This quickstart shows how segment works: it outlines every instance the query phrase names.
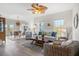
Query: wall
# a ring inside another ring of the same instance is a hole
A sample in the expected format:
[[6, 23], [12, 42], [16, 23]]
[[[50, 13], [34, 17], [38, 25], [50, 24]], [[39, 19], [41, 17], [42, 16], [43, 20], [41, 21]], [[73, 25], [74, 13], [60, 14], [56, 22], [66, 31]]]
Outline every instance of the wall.
[[[16, 20], [10, 19], [6, 19], [6, 35], [10, 35], [9, 31], [14, 31], [16, 26]], [[20, 20], [21, 24], [22, 24], [26, 24], [27, 26], [28, 23], [24, 21]], [[22, 25], [21, 25], [21, 29], [19, 30], [23, 30], [23, 29]]]
[[[72, 19], [73, 19], [72, 23], [73, 23], [72, 26], [73, 26], [73, 40], [75, 40], [75, 41], [79, 41], [79, 23], [78, 23], [78, 28], [76, 29], [74, 28], [74, 18], [76, 13], [78, 13], [78, 20], [79, 20], [79, 4], [75, 5], [75, 7], [73, 8], [73, 16]], [[79, 22], [79, 21], [78, 22]]]
[[[72, 27], [72, 10], [70, 10], [62, 12], [49, 15], [39, 17], [35, 18], [34, 22], [35, 24], [39, 24], [41, 22], [47, 22], [52, 24], [53, 20], [60, 19], [64, 19], [64, 23], [65, 21], [64, 26], [65, 27]], [[37, 29], [38, 32], [40, 30], [38, 29]], [[39, 28], [39, 26], [37, 27]]]

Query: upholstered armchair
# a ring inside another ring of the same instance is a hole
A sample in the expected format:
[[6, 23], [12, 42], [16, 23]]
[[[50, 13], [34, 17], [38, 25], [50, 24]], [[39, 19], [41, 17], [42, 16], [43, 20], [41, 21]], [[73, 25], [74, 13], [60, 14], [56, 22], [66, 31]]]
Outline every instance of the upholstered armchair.
[[25, 33], [26, 37], [27, 40], [32, 38], [32, 32], [27, 32]]

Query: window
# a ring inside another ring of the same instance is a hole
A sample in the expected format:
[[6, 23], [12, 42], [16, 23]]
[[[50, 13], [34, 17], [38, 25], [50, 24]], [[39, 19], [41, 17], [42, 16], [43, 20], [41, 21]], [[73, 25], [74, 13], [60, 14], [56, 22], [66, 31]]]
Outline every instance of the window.
[[40, 32], [44, 31], [44, 26], [45, 28], [44, 23], [45, 22], [41, 22], [40, 25]]
[[58, 20], [54, 20], [54, 26], [59, 27], [63, 26], [64, 24], [64, 20], [62, 19]]
[[57, 31], [57, 37], [60, 37], [62, 34], [62, 30], [64, 26], [64, 19], [57, 19], [59, 20], [55, 20], [53, 21], [54, 29], [53, 29], [56, 33]]

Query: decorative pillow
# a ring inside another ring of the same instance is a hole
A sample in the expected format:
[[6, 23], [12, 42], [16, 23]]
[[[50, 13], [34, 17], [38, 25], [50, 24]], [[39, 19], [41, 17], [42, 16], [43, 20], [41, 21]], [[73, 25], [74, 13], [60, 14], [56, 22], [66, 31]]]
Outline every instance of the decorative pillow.
[[68, 41], [63, 41], [61, 44], [61, 46], [66, 46], [72, 43], [72, 40], [66, 40]]
[[52, 32], [51, 36], [56, 37], [57, 32]]
[[56, 45], [61, 45], [61, 41], [57, 40], [58, 41], [54, 41], [53, 44]]

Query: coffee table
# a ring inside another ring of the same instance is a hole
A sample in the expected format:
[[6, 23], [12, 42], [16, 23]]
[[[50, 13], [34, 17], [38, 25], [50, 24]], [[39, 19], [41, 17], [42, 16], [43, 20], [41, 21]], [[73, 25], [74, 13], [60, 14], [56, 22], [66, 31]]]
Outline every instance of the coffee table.
[[35, 37], [37, 38], [31, 38], [32, 41], [31, 44], [34, 44], [38, 46], [43, 47], [43, 44], [46, 43], [53, 42], [49, 40], [47, 41], [45, 41], [44, 37], [38, 38], [38, 36]]

